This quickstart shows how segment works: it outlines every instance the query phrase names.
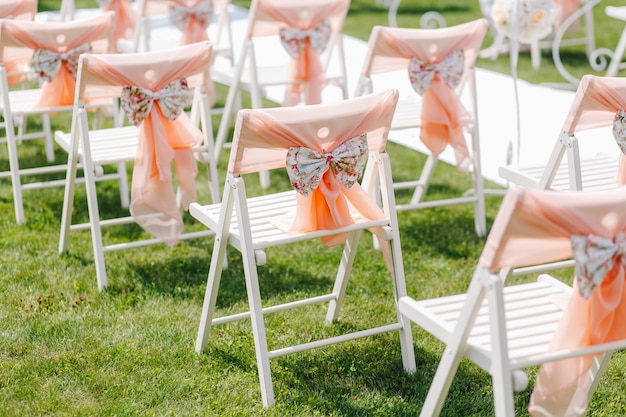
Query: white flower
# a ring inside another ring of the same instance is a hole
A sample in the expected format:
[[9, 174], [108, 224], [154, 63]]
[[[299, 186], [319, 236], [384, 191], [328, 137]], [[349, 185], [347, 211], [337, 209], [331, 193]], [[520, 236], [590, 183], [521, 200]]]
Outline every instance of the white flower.
[[[553, 0], [519, 0], [518, 19], [518, 40], [523, 43], [529, 43], [543, 38], [547, 36], [551, 33], [556, 13]], [[493, 5], [491, 13], [496, 30], [501, 33], [510, 38], [512, 37], [513, 25], [513, 14], [517, 1], [515, 0], [496, 0]]]

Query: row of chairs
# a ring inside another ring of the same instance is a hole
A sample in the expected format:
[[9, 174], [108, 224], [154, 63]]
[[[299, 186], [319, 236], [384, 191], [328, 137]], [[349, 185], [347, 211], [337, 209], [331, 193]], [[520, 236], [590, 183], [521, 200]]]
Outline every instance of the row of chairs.
[[[472, 68], [487, 24], [481, 20], [445, 30], [408, 30], [374, 27], [358, 96], [329, 104], [308, 103], [304, 106], [244, 109], [237, 112], [225, 185], [219, 199], [210, 113], [212, 45], [206, 41], [166, 51], [137, 54], [131, 59], [122, 54], [82, 54], [78, 60], [72, 123], [68, 132], [57, 132], [56, 141], [69, 154], [67, 169], [60, 249], [67, 250], [78, 167], [83, 168], [87, 193], [91, 229], [100, 289], [107, 285], [103, 258], [107, 248], [103, 246], [95, 182], [105, 177], [104, 165], [134, 163], [130, 206], [133, 218], [162, 242], [173, 244], [181, 235], [180, 206], [189, 207], [191, 215], [203, 224], [215, 238], [196, 349], [200, 351], [207, 346], [211, 325], [251, 318], [264, 405], [275, 402], [269, 359], [299, 351], [389, 331], [399, 331], [404, 370], [416, 371], [410, 320], [434, 334], [449, 346], [422, 413], [432, 416], [440, 409], [460, 357], [466, 353], [493, 375], [497, 414], [511, 416], [513, 389], [525, 386], [517, 369], [566, 356], [548, 345], [561, 317], [573, 318], [552, 302], [554, 293], [570, 298], [572, 290], [560, 282], [545, 280], [520, 289], [502, 289], [506, 274], [496, 271], [572, 258], [566, 244], [570, 234], [585, 235], [592, 233], [610, 240], [625, 229], [619, 204], [623, 204], [624, 190], [620, 188], [588, 196], [510, 189], [495, 222], [467, 297], [418, 301], [407, 296], [390, 157], [385, 151], [387, 139], [392, 138], [394, 125], [403, 127], [399, 90], [388, 88], [375, 92], [373, 76], [387, 67], [410, 67], [412, 87], [423, 93], [418, 113], [423, 115], [421, 129], [429, 134], [433, 163], [441, 149], [441, 129], [450, 137], [450, 126], [473, 133], [472, 150], [457, 146], [459, 169], [471, 168], [480, 182], [477, 129], [469, 111], [463, 111], [459, 86], [468, 85], [475, 95]], [[269, 351], [264, 320], [265, 314], [328, 301], [327, 323], [338, 320], [361, 235], [365, 229], [375, 234], [393, 286], [390, 305], [397, 318], [393, 323], [323, 340]], [[268, 248], [320, 238], [325, 246], [345, 245], [334, 286], [331, 293], [279, 306], [263, 307], [257, 267], [266, 263]], [[231, 316], [215, 317], [218, 291], [229, 245], [241, 252], [251, 310]], [[525, 329], [536, 324], [543, 313], [551, 315], [542, 338], [530, 337], [532, 345], [511, 360], [504, 310], [510, 298], [518, 299], [521, 307], [513, 314]], [[293, 190], [251, 199], [246, 192], [245, 176], [285, 168]], [[92, 124], [90, 106], [111, 103], [113, 98], [119, 100], [133, 126], [122, 126], [114, 109], [114, 127], [96, 130]], [[195, 173], [185, 169], [199, 162], [207, 168], [213, 204], [202, 205], [195, 199]], [[455, 99], [446, 121], [427, 117], [439, 97], [426, 95], [433, 89]], [[622, 346], [613, 344], [590, 347], [573, 353], [592, 354]], [[5, 20], [0, 27], [1, 39], [15, 27], [22, 23]], [[614, 114], [625, 107], [618, 102], [599, 109]], [[170, 164], [174, 165], [180, 192], [174, 194]], [[572, 126], [592, 117], [581, 116], [589, 107], [584, 104]], [[490, 330], [471, 330], [483, 320], [493, 324]], [[488, 300], [487, 319], [478, 313], [486, 295]], [[532, 239], [553, 244], [555, 250], [531, 243]], [[486, 233], [486, 225], [476, 220], [477, 233]], [[88, 21], [93, 29], [96, 21], [111, 19], [111, 14]], [[600, 219], [594, 216], [599, 207], [606, 211]], [[540, 310], [538, 304], [552, 305], [552, 309]], [[230, 90], [240, 88], [235, 78]], [[253, 2], [252, 12], [263, 3]], [[413, 41], [413, 32], [424, 37]], [[425, 39], [436, 47], [426, 48]], [[469, 116], [456, 120], [458, 113]]]

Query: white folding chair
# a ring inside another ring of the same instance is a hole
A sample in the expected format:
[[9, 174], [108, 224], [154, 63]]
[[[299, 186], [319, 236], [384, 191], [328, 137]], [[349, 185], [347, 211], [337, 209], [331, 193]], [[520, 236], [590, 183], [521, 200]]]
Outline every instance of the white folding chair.
[[122, 39], [117, 46], [121, 52], [141, 52], [165, 49], [200, 41], [208, 40], [211, 32], [214, 59], [218, 57], [225, 57], [229, 59], [232, 65], [234, 59], [231, 23], [230, 18], [230, 0], [138, 0], [136, 25], [132, 39]]
[[[11, 178], [12, 184], [16, 219], [19, 224], [25, 221], [22, 191], [62, 185], [62, 180], [35, 180], [46, 174], [65, 171], [65, 165], [53, 165], [55, 159], [50, 117], [64, 111], [67, 115], [71, 112], [74, 96], [76, 63], [80, 54], [87, 51], [106, 52], [111, 43], [114, 14], [110, 12], [92, 18], [63, 22], [43, 22], [9, 19], [0, 20], [0, 105], [4, 123], [10, 170], [0, 174], [0, 178]], [[15, 64], [13, 51], [22, 55], [17, 61], [22, 62], [25, 52], [41, 85], [35, 84], [35, 88], [10, 88], [12, 74], [7, 71]], [[33, 166], [33, 162], [25, 161], [18, 156], [18, 148], [24, 141], [42, 138], [48, 164]], [[42, 131], [32, 130], [27, 118], [41, 118]], [[113, 101], [102, 102], [92, 103], [92, 107], [101, 107], [112, 114]]]
[[[71, 230], [91, 230], [98, 287], [102, 291], [108, 284], [105, 266], [105, 253], [163, 242], [173, 246], [177, 240], [208, 236], [207, 230], [183, 232], [182, 208], [187, 208], [189, 203], [196, 200], [196, 176], [199, 163], [207, 169], [209, 191], [213, 202], [219, 202], [216, 167], [214, 163], [210, 105], [211, 100], [206, 93], [206, 86], [212, 83], [207, 72], [211, 61], [211, 45], [207, 41], [165, 51], [127, 54], [82, 55], [79, 62], [77, 92], [70, 132], [56, 132], [55, 137], [58, 144], [68, 152], [68, 160], [59, 248], [60, 253], [68, 251]], [[95, 182], [104, 179], [104, 167], [108, 165], [122, 165], [134, 162], [129, 216], [113, 218], [111, 213], [106, 213], [101, 219]], [[97, 130], [89, 129], [86, 98], [101, 98], [118, 97], [132, 125]], [[83, 166], [86, 187], [89, 218], [88, 223], [72, 224], [78, 162]], [[142, 235], [120, 242], [103, 244], [102, 227], [121, 225], [135, 222], [154, 237]], [[191, 102], [190, 116], [184, 110]], [[174, 187], [174, 171], [176, 180], [176, 191]]]
[[[586, 133], [587, 141], [614, 141], [609, 130], [614, 123], [618, 112], [626, 110], [626, 79], [617, 77], [604, 77], [585, 75], [581, 80], [567, 116], [547, 162], [543, 164], [532, 164], [528, 166], [503, 166], [499, 168], [499, 175], [512, 184], [528, 188], [549, 189], [562, 191], [573, 190], [588, 190], [614, 188], [618, 183], [618, 163], [622, 157], [617, 147], [614, 154], [580, 153], [579, 136]], [[594, 149], [590, 146], [586, 149]]]
[[[474, 21], [454, 26], [434, 29], [416, 29], [375, 26], [372, 30], [368, 43], [368, 48], [355, 95], [363, 95], [403, 81], [402, 95], [393, 120], [389, 141], [426, 154], [427, 159], [417, 180], [397, 182], [393, 184], [396, 189], [413, 189], [411, 201], [397, 206], [398, 211], [410, 210], [457, 204], [474, 204], [475, 229], [480, 236], [486, 234], [485, 206], [477, 118], [476, 86], [474, 70], [475, 61], [487, 29], [487, 20], [479, 19]], [[457, 197], [438, 199], [428, 198], [427, 192], [442, 152], [453, 152], [460, 173], [472, 172], [473, 188]]]
[[[282, 105], [288, 106], [300, 103], [317, 104], [321, 102], [321, 90], [328, 85], [339, 86], [342, 100], [348, 97], [345, 59], [343, 47], [343, 26], [350, 4], [350, 0], [318, 0], [314, 2], [306, 0], [253, 0], [250, 7], [246, 32], [241, 51], [232, 73], [228, 71], [222, 74], [216, 69], [216, 78], [225, 79], [230, 86], [216, 138], [216, 155], [218, 159], [225, 144], [231, 128], [231, 119], [240, 105], [240, 91], [249, 91], [252, 108], [261, 108], [268, 89], [286, 89]], [[278, 58], [276, 54], [264, 54], [260, 52], [274, 49], [285, 50], [284, 59]]]
[[[578, 416], [583, 414], [613, 351], [626, 347], [626, 327], [622, 319], [626, 306], [624, 287], [624, 255], [626, 251], [626, 187], [610, 190], [565, 193], [547, 190], [533, 190], [518, 188], [508, 190], [487, 240], [466, 294], [419, 300], [408, 297], [400, 297], [399, 310], [409, 319], [443, 342], [446, 346], [420, 415], [426, 417], [439, 415], [461, 359], [466, 357], [492, 376], [495, 413], [497, 417], [515, 416], [514, 391], [524, 390], [529, 382], [524, 369], [541, 365], [529, 406], [530, 413], [535, 416]], [[536, 282], [506, 285], [507, 276], [534, 272], [533, 265], [567, 259], [573, 256], [576, 260], [574, 288], [547, 274], [540, 275]]]
[[[292, 353], [389, 331], [399, 331], [404, 369], [411, 373], [415, 370], [410, 327], [397, 316], [396, 299], [406, 292], [389, 157], [385, 152], [386, 139], [398, 92], [391, 90], [331, 104], [259, 109], [246, 109], [238, 111], [228, 171], [221, 204], [203, 206], [192, 202], [189, 212], [216, 234], [196, 347], [198, 353], [208, 345], [211, 326], [245, 318], [251, 318], [263, 404], [267, 406], [275, 403], [269, 359]], [[338, 336], [268, 351], [264, 318], [265, 314], [329, 301], [326, 322], [331, 323], [337, 320], [343, 302], [361, 234], [366, 228], [378, 236], [394, 288], [389, 306], [394, 315], [394, 322]], [[284, 245], [292, 245], [319, 238], [326, 247], [345, 243], [333, 290], [329, 293], [280, 305], [262, 306], [258, 268], [268, 261], [265, 251], [269, 248]], [[241, 252], [249, 303], [249, 312], [219, 317], [216, 305], [226, 250], [229, 245]], [[269, 169], [286, 169], [294, 189], [250, 198], [246, 192], [245, 175]], [[377, 180], [381, 185], [382, 210], [372, 196]], [[356, 181], [367, 161], [362, 183]]]

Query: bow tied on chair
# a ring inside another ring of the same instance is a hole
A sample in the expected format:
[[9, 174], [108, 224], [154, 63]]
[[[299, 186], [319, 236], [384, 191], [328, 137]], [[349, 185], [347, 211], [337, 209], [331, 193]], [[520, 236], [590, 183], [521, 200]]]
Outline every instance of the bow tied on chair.
[[617, 144], [622, 152], [622, 153], [626, 155], [626, 110], [618, 110], [616, 113], [613, 124], [613, 128], [612, 132]]
[[447, 84], [451, 89], [455, 89], [460, 84], [464, 69], [464, 53], [462, 49], [457, 49], [449, 54], [439, 63], [435, 63], [431, 64], [415, 56], [410, 59], [408, 67], [409, 79], [414, 90], [421, 95], [429, 88], [435, 75], [438, 74], [441, 80]]
[[576, 282], [581, 296], [586, 299], [590, 297], [592, 292], [595, 287], [601, 285], [608, 272], [612, 270], [616, 262], [620, 262], [626, 265], [626, 234], [621, 233], [614, 239], [604, 238], [599, 236], [591, 235], [584, 236], [580, 235], [571, 236], [571, 241], [573, 256], [576, 262], [575, 269]]
[[157, 101], [164, 116], [170, 121], [175, 120], [184, 110], [188, 105], [191, 97], [187, 81], [184, 77], [171, 83], [159, 91], [155, 92], [136, 86], [125, 86], [122, 91], [121, 98], [121, 105], [130, 122], [137, 127], [147, 117], [151, 110], [154, 102]]
[[313, 150], [303, 147], [293, 147], [289, 148], [286, 159], [287, 171], [293, 187], [296, 191], [305, 196], [309, 196], [313, 190], [318, 188], [324, 174], [330, 169], [338, 180], [344, 187], [351, 188], [361, 175], [366, 162], [368, 149], [367, 142], [367, 134], [346, 141], [331, 152]]
[[63, 62], [75, 80], [78, 67], [78, 59], [81, 54], [94, 52], [90, 43], [87, 43], [65, 52], [57, 52], [44, 49], [35, 49], [33, 55], [31, 64], [41, 79], [50, 82], [55, 78], [61, 67]]
[[213, 5], [211, 1], [203, 1], [193, 7], [187, 7], [175, 4], [170, 6], [170, 18], [174, 26], [178, 29], [184, 32], [187, 28], [191, 19], [195, 18], [203, 28], [207, 28], [211, 22], [214, 9]]
[[302, 52], [306, 44], [307, 39], [312, 47], [320, 53], [322, 53], [326, 48], [330, 38], [331, 30], [332, 30], [330, 20], [327, 19], [310, 28], [311, 29], [301, 30], [294, 28], [284, 28], [280, 30], [280, 39], [283, 46], [288, 53], [293, 58], [297, 58]]

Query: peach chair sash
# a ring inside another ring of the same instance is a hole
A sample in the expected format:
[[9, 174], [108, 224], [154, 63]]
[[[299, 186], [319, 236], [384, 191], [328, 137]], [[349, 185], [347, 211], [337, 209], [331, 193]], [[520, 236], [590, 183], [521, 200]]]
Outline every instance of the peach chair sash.
[[[25, 47], [34, 50], [46, 50], [53, 53], [66, 54], [76, 48], [102, 38], [111, 37], [113, 25], [114, 12], [106, 12], [99, 16], [65, 22], [42, 22], [11, 20], [1, 20], [0, 25], [0, 31], [4, 45], [12, 47]], [[71, 60], [61, 60], [60, 68], [55, 77], [50, 82], [46, 81], [42, 86], [42, 93], [36, 106], [44, 107], [67, 106], [73, 104], [76, 81], [67, 65]]]
[[197, 165], [191, 149], [202, 142], [202, 133], [185, 112], [180, 111], [187, 99], [186, 87], [193, 88], [206, 85], [207, 70], [211, 61], [212, 47], [207, 41], [164, 51], [134, 54], [132, 62], [128, 62], [128, 54], [99, 55], [95, 54], [81, 57], [86, 84], [91, 85], [83, 92], [90, 97], [105, 98], [119, 93], [120, 86], [126, 89], [125, 96], [135, 105], [125, 104], [129, 111], [141, 108], [142, 116], [133, 119], [138, 123], [139, 143], [133, 171], [131, 197], [131, 213], [135, 221], [143, 228], [169, 245], [174, 245], [183, 229], [183, 223], [173, 186], [171, 163], [174, 167], [184, 208], [196, 199], [195, 179], [197, 172]]
[[[558, 29], [565, 21], [568, 18], [577, 11], [580, 7], [580, 0], [554, 0], [554, 2], [556, 13], [554, 25]], [[571, 29], [573, 30], [577, 30], [579, 26], [578, 22], [575, 22]]]
[[[229, 165], [229, 171], [236, 175], [286, 167], [290, 148], [305, 148], [323, 157], [325, 166], [327, 154], [355, 151], [353, 156], [360, 158], [363, 148], [361, 142], [363, 133], [367, 135], [367, 149], [371, 152], [384, 151], [389, 128], [398, 97], [398, 90], [389, 90], [372, 96], [365, 96], [350, 100], [350, 104], [340, 103], [325, 106], [313, 105], [293, 108], [289, 121], [280, 116], [286, 108], [274, 108], [239, 111]], [[342, 184], [344, 174], [337, 174], [337, 170], [325, 169], [317, 187], [309, 187], [307, 195], [297, 193], [297, 211], [293, 220], [286, 228], [299, 232], [321, 230], [332, 230], [354, 223], [350, 206], [367, 219], [380, 219], [385, 215], [367, 192], [355, 181], [349, 188]], [[346, 234], [323, 239], [324, 246], [333, 246], [345, 241]], [[359, 169], [350, 164], [343, 172], [353, 173]]]
[[133, 9], [130, 2], [127, 0], [98, 0], [98, 4], [103, 11], [112, 11], [116, 14], [113, 37], [115, 51], [117, 47], [117, 40], [125, 38], [131, 38], [135, 27], [137, 18], [136, 13]]
[[[0, 0], [0, 18], [5, 19], [33, 20], [37, 12], [38, 0]], [[17, 74], [8, 76], [8, 82], [9, 86], [14, 86], [24, 79], [24, 75], [16, 75], [23, 70], [28, 63], [30, 58], [30, 51], [27, 51], [22, 48], [9, 48], [4, 51], [3, 61], [7, 74]]]
[[[576, 257], [579, 264], [575, 270], [574, 291], [565, 309], [550, 348], [555, 350], [580, 348], [626, 338], [626, 322], [621, 319], [626, 313], [626, 296], [624, 250], [624, 235], [626, 231], [626, 187], [622, 186], [613, 190], [571, 193], [516, 188], [509, 190], [504, 200], [479, 261], [482, 266], [494, 271], [505, 266], [518, 267]], [[587, 407], [588, 372], [594, 356], [586, 356], [542, 364], [528, 408], [533, 416], [581, 416]], [[588, 288], [593, 277], [602, 277], [595, 284], [595, 288]], [[603, 246], [614, 251], [603, 255], [599, 254]], [[600, 275], [591, 271], [602, 271]]]
[[[462, 62], [465, 68], [473, 68], [488, 25], [486, 19], [478, 19], [471, 22], [451, 27], [438, 29], [408, 29], [377, 26], [372, 30], [362, 76], [367, 77], [373, 74], [407, 68], [413, 84], [421, 84], [420, 79], [430, 77], [427, 87], [422, 94], [421, 127], [420, 138], [434, 155], [439, 155], [449, 144], [454, 150], [458, 169], [465, 173], [471, 164], [464, 134], [464, 130], [470, 127], [473, 120], [453, 87], [455, 83], [446, 82], [460, 76], [458, 64]], [[463, 51], [463, 60], [459, 55], [459, 51]], [[420, 67], [425, 70], [431, 70], [426, 72], [419, 71]]]
[[0, 0], [0, 18], [10, 19], [33, 20], [34, 16], [37, 12], [38, 2], [37, 0]]
[[618, 184], [626, 184], [626, 157], [624, 150], [625, 123], [622, 116], [626, 110], [626, 79], [618, 77], [602, 77], [590, 75], [584, 75], [579, 85], [570, 111], [565, 120], [562, 131], [570, 135], [579, 130], [586, 130], [604, 127], [613, 125], [613, 135], [620, 149], [618, 169], [616, 180]]
[[207, 28], [211, 22], [214, 10], [213, 3], [209, 0], [202, 0], [198, 1], [193, 4], [189, 4], [183, 0], [174, 0], [169, 7], [169, 15], [173, 25], [179, 29], [182, 33], [181, 44], [186, 44], [208, 40]]
[[[304, 32], [308, 35], [313, 35], [316, 43], [320, 37], [328, 36], [328, 24], [333, 32], [340, 32], [350, 4], [350, 0], [318, 0], [314, 2], [302, 0], [257, 0], [251, 5], [250, 14], [252, 20], [248, 27], [248, 38], [278, 34], [281, 30], [293, 33]], [[323, 68], [320, 57], [320, 51], [314, 47], [310, 36], [302, 36], [303, 43], [299, 43], [297, 56], [292, 59], [290, 69], [292, 79], [299, 82], [288, 86], [285, 93], [284, 106], [291, 106], [299, 103], [304, 99], [305, 104], [319, 104], [321, 100], [321, 92], [324, 82]]]

